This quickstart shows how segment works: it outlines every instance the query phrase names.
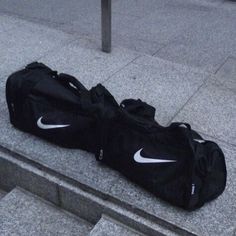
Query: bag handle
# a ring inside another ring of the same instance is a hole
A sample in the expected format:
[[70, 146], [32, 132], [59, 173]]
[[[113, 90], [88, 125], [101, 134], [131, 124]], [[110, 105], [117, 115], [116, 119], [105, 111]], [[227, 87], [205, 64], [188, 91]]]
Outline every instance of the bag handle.
[[185, 128], [191, 131], [191, 127], [188, 123], [178, 122], [175, 122], [171, 123], [170, 127], [174, 128], [177, 127]]
[[122, 108], [129, 113], [133, 115], [136, 115], [147, 119], [153, 121], [155, 117], [155, 108], [139, 99], [138, 100], [132, 99], [126, 99], [121, 102], [120, 107]]
[[86, 90], [87, 92], [87, 90], [76, 78], [72, 76], [67, 74], [62, 73], [58, 75], [59, 80], [67, 86], [69, 86], [71, 88], [78, 90], [78, 92], [82, 90]]

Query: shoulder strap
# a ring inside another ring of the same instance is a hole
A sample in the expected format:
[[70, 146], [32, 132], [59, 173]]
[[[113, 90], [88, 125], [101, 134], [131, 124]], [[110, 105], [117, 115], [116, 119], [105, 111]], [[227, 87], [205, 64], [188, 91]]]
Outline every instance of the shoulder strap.
[[58, 75], [58, 79], [66, 86], [72, 88], [79, 90], [78, 91], [84, 90], [88, 91], [87, 90], [84, 85], [80, 82], [74, 77], [70, 75], [63, 73], [62, 73]]

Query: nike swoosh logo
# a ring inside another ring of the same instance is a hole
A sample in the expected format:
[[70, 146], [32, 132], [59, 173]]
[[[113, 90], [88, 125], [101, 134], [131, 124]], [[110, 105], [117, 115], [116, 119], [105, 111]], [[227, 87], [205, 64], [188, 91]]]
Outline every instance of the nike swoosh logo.
[[176, 160], [169, 160], [163, 159], [149, 158], [143, 157], [141, 154], [142, 149], [143, 151], [143, 148], [139, 150], [134, 154], [134, 160], [138, 163], [143, 163], [141, 164], [150, 163], [165, 163], [176, 162]]
[[42, 118], [44, 117], [40, 117], [37, 122], [37, 126], [42, 129], [53, 129], [62, 128], [70, 126], [70, 124], [57, 125], [51, 124], [43, 124], [42, 122]]

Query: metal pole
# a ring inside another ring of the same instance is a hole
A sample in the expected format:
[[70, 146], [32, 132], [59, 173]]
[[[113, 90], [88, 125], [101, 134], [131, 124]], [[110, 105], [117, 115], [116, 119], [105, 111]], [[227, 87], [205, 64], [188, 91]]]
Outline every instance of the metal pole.
[[102, 51], [109, 53], [111, 52], [111, 0], [101, 0], [102, 14], [101, 13], [102, 29]]

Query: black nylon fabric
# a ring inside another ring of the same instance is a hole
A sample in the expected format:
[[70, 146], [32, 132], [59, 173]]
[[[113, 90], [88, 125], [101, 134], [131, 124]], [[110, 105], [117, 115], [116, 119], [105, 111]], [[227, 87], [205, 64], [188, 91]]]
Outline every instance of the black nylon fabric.
[[127, 99], [118, 104], [114, 98], [106, 88], [100, 84], [88, 90], [73, 76], [65, 74], [59, 74], [42, 63], [34, 62], [22, 70], [14, 73], [8, 78], [6, 86], [6, 96], [11, 123], [20, 130], [33, 134], [64, 147], [82, 149], [94, 153], [97, 160], [120, 172], [130, 180], [138, 184], [158, 197], [184, 209], [191, 210], [199, 208], [206, 202], [218, 197], [224, 190], [226, 183], [226, 168], [224, 154], [218, 145], [212, 141], [204, 140], [196, 131], [192, 130], [190, 125], [185, 123], [173, 123], [168, 127], [161, 126], [155, 119], [155, 108], [141, 100]]

